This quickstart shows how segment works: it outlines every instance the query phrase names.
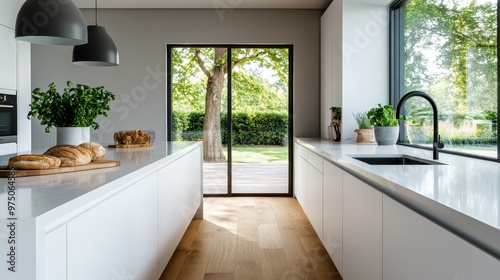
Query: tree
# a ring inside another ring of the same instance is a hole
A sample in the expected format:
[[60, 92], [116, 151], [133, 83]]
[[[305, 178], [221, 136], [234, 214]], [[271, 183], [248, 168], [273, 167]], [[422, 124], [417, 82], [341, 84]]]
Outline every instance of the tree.
[[[496, 110], [497, 90], [497, 8], [495, 3], [487, 3], [479, 4], [475, 1], [447, 0], [413, 0], [406, 6], [405, 19], [405, 80], [406, 90], [429, 90], [434, 97], [446, 103], [442, 107], [453, 108], [453, 111], [465, 114], [485, 110]], [[441, 90], [432, 92], [437, 89]]]
[[[200, 110], [205, 112], [203, 133], [204, 155], [204, 162], [222, 162], [226, 160], [222, 150], [221, 127], [221, 112], [226, 112], [226, 76], [228, 69], [228, 48], [179, 48], [172, 52], [173, 78], [174, 83], [173, 90], [173, 101], [178, 103], [182, 107], [189, 110]], [[288, 49], [276, 48], [233, 48], [231, 53], [232, 57], [233, 89], [232, 99], [233, 105], [241, 111], [254, 110], [286, 110], [287, 99], [288, 77]], [[272, 69], [277, 81], [272, 85], [252, 74], [258, 72], [260, 68]], [[266, 94], [254, 94], [258, 92]]]

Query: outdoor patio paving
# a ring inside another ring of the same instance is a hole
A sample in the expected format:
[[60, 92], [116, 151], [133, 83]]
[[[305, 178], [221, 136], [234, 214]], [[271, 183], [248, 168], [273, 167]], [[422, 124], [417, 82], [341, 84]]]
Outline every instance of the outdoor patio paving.
[[[233, 179], [232, 193], [244, 193], [248, 194], [255, 193], [288, 193], [288, 162], [277, 162], [275, 163], [234, 163], [232, 169]], [[227, 194], [227, 163], [204, 163], [203, 166], [204, 175], [203, 180], [204, 190], [204, 194]]]

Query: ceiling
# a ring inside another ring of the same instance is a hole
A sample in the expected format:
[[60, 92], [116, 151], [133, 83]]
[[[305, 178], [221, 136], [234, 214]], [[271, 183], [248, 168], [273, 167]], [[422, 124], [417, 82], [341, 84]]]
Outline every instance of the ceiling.
[[[133, 9], [144, 8], [158, 8], [181, 9], [326, 9], [333, 0], [139, 0], [100, 0], [97, 2], [98, 8], [129, 8]], [[95, 8], [95, 0], [72, 0], [79, 8]]]

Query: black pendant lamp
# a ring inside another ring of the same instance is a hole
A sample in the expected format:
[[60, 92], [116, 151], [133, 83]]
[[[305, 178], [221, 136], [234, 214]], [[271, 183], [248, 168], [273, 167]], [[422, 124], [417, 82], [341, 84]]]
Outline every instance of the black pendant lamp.
[[31, 43], [51, 45], [78, 45], [87, 43], [87, 33], [86, 24], [80, 11], [74, 3], [70, 0], [61, 1], [35, 0], [27, 0], [20, 9], [16, 18], [15, 31], [15, 37], [19, 40], [26, 41]]
[[119, 55], [115, 44], [111, 38], [107, 33], [104, 27], [97, 25], [97, 0], [95, 2], [95, 20], [96, 24], [93, 26], [87, 26], [88, 36], [88, 42], [87, 44], [75, 46], [73, 50], [73, 64], [88, 66], [117, 66], [119, 63]]

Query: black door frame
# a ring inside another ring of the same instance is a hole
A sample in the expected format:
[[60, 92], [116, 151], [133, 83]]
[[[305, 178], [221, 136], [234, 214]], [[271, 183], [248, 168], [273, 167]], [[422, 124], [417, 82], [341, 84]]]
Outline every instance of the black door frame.
[[171, 52], [173, 48], [228, 48], [227, 54], [228, 64], [231, 65], [232, 53], [232, 48], [286, 48], [289, 50], [288, 55], [289, 62], [288, 99], [288, 189], [288, 193], [233, 193], [232, 190], [232, 110], [231, 98], [232, 94], [232, 68], [228, 67], [228, 79], [227, 83], [228, 93], [228, 109], [227, 107], [228, 117], [227, 129], [228, 135], [228, 158], [227, 163], [228, 179], [227, 194], [204, 194], [205, 197], [219, 197], [242, 196], [249, 196], [286, 197], [293, 197], [293, 157], [293, 102], [293, 44], [167, 44], [167, 63], [166, 67], [167, 73], [167, 141], [172, 141], [172, 109], [172, 61]]

